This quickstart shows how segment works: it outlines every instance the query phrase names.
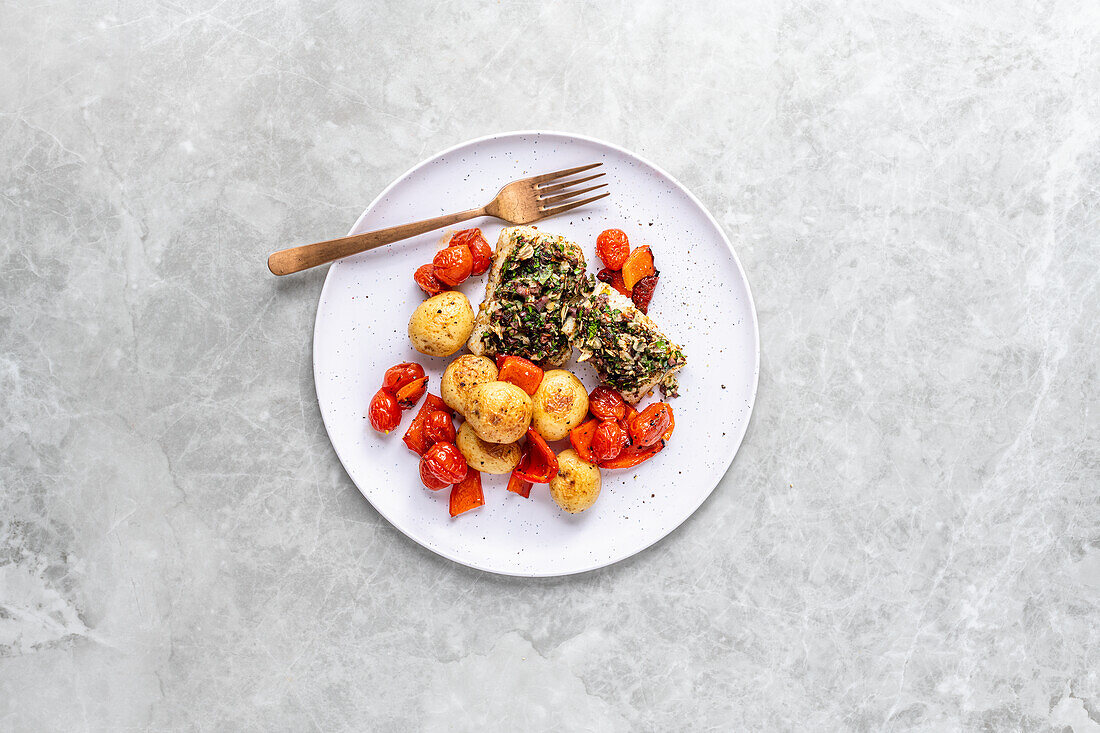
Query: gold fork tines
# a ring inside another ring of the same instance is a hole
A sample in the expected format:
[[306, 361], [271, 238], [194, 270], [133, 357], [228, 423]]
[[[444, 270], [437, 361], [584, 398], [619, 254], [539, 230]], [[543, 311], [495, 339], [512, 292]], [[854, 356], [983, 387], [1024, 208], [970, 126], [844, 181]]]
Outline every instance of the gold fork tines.
[[575, 200], [577, 196], [608, 187], [607, 183], [579, 189], [579, 185], [603, 177], [604, 173], [571, 180], [561, 180], [599, 167], [602, 163], [586, 165], [538, 175], [514, 181], [502, 187], [492, 201], [482, 207], [412, 223], [275, 252], [268, 259], [269, 270], [278, 276], [305, 270], [344, 257], [355, 254], [481, 216], [491, 216], [513, 224], [528, 224], [587, 205], [610, 195], [609, 191], [581, 200]]

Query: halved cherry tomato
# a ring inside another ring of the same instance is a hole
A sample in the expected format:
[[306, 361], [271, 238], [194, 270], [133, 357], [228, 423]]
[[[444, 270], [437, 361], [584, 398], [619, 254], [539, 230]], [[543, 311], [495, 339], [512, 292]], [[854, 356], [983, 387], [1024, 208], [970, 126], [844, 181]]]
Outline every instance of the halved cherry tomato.
[[426, 464], [426, 470], [431, 475], [447, 484], [453, 484], [461, 482], [466, 476], [468, 471], [468, 466], [465, 458], [454, 443], [446, 442], [436, 442], [422, 457], [422, 463]]
[[615, 420], [602, 420], [594, 432], [591, 444], [591, 451], [598, 462], [608, 461], [618, 457], [630, 442], [627, 432]]
[[436, 253], [432, 261], [434, 276], [445, 284], [453, 287], [460, 284], [469, 277], [472, 271], [473, 260], [469, 247], [463, 246], [449, 246]]
[[368, 416], [372, 427], [377, 431], [387, 433], [396, 428], [400, 422], [400, 409], [395, 397], [384, 389], [379, 389], [371, 400], [368, 411]]
[[507, 486], [508, 491], [515, 493], [525, 498], [529, 498], [533, 484], [521, 478], [513, 471], [509, 479]]
[[631, 291], [626, 285], [621, 271], [606, 268], [597, 273], [597, 279], [608, 284], [616, 290], [627, 297], [631, 297]]
[[646, 314], [656, 286], [659, 278], [658, 275], [650, 275], [640, 279], [634, 287], [631, 293], [631, 298], [635, 307], [644, 314]]
[[492, 249], [483, 236], [479, 228], [473, 228], [456, 232], [450, 240], [449, 246], [465, 245], [469, 247], [472, 258], [472, 275], [480, 275], [487, 271], [492, 263], [493, 253]]
[[557, 458], [553, 451], [539, 433], [532, 428], [527, 429], [527, 439], [520, 460], [514, 472], [520, 479], [534, 483], [547, 483], [557, 475], [559, 466]]
[[630, 422], [629, 430], [632, 441], [635, 446], [642, 448], [650, 446], [659, 441], [673, 423], [671, 405], [664, 402], [659, 402], [650, 405], [644, 409]]
[[414, 280], [419, 287], [430, 296], [437, 295], [445, 290], [446, 286], [437, 278], [434, 272], [434, 267], [431, 263], [419, 267], [414, 274]]
[[636, 445], [630, 445], [625, 448], [619, 456], [608, 461], [603, 461], [598, 464], [601, 468], [613, 469], [630, 468], [635, 466], [649, 459], [661, 451], [665, 446], [664, 441], [660, 441], [648, 447], [640, 447]]
[[599, 386], [589, 394], [589, 410], [595, 417], [605, 420], [618, 420], [624, 416], [626, 408], [624, 400], [616, 390], [606, 386]]
[[675, 426], [675, 418], [670, 407], [669, 413], [670, 423], [668, 429], [663, 433], [662, 437], [662, 441], [666, 442], [670, 440], [674, 430]]
[[403, 410], [412, 408], [420, 399], [426, 391], [426, 386], [429, 378], [425, 376], [414, 380], [403, 386], [396, 392], [396, 397], [399, 407]]
[[481, 474], [477, 470], [469, 469], [464, 479], [452, 487], [449, 502], [450, 517], [455, 517], [462, 513], [484, 505], [484, 497], [482, 489]]
[[419, 455], [423, 455], [432, 445], [428, 441], [425, 433], [427, 421], [431, 413], [435, 411], [442, 411], [450, 415], [450, 410], [440, 397], [428, 393], [421, 407], [402, 439], [410, 450]]
[[593, 418], [570, 430], [569, 438], [570, 443], [581, 459], [590, 463], [596, 463], [596, 459], [591, 449], [591, 445], [595, 432], [601, 421], [599, 418]]
[[413, 381], [425, 376], [424, 370], [419, 364], [412, 362], [405, 362], [391, 367], [385, 372], [382, 385], [382, 388], [394, 395], [403, 387]]
[[630, 252], [630, 245], [626, 234], [618, 229], [609, 229], [604, 231], [597, 237], [596, 252], [607, 268], [614, 270], [621, 270]]
[[431, 490], [436, 491], [446, 488], [449, 484], [440, 480], [431, 473], [426, 463], [421, 459], [419, 466], [419, 474], [422, 482], [425, 487]]
[[525, 358], [516, 356], [506, 356], [499, 367], [498, 380], [511, 383], [521, 388], [529, 395], [534, 395], [542, 381], [544, 372], [541, 368]]
[[641, 246], [633, 249], [622, 268], [622, 274], [626, 287], [632, 290], [637, 282], [645, 277], [657, 274], [652, 253], [649, 246]]
[[437, 410], [430, 413], [425, 421], [424, 434], [425, 442], [430, 446], [438, 442], [456, 442], [456, 433], [451, 416], [448, 412]]

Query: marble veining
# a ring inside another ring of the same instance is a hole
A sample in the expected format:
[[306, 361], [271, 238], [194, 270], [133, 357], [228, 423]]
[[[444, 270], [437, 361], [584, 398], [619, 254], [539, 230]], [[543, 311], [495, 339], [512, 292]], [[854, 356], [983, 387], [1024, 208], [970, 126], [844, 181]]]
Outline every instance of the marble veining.
[[[1031, 3], [613, 2], [88, 2], [0, 5], [0, 529], [0, 729], [16, 731], [217, 730], [955, 730], [1100, 731], [1100, 450], [1097, 409], [1100, 350], [1100, 5], [1082, 0]], [[747, 438], [721, 486], [686, 524], [652, 549], [610, 568], [567, 579], [519, 580], [464, 569], [419, 548], [378, 517], [344, 474], [323, 430], [312, 383], [311, 334], [323, 270], [276, 281], [262, 264], [272, 248], [343, 233], [380, 189], [426, 155], [487, 132], [537, 128], [569, 130], [627, 146], [673, 173], [711, 210], [734, 242], [756, 297], [762, 340], [761, 382]]]

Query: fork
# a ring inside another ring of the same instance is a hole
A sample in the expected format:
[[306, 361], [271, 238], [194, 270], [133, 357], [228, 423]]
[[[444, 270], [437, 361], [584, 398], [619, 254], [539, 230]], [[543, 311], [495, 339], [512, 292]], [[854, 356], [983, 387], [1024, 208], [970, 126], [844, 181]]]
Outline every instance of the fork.
[[279, 276], [301, 271], [345, 257], [481, 216], [491, 216], [513, 224], [528, 224], [575, 209], [610, 195], [610, 191], [577, 201], [577, 196], [607, 187], [606, 183], [580, 189], [574, 187], [603, 176], [605, 173], [564, 181], [560, 180], [595, 168], [603, 163], [595, 163], [517, 180], [505, 185], [488, 204], [482, 207], [402, 225], [327, 241], [285, 249], [271, 254], [268, 259], [268, 267], [272, 273]]

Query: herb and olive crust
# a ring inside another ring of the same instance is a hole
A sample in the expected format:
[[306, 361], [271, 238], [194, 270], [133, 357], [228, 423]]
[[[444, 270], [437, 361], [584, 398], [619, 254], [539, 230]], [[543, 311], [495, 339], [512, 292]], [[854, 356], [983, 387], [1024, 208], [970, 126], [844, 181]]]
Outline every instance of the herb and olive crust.
[[578, 361], [590, 361], [596, 369], [602, 381], [620, 392], [627, 402], [636, 403], [656, 386], [661, 385], [662, 391], [675, 395], [677, 388], [675, 374], [686, 362], [682, 349], [662, 334], [651, 319], [637, 310], [629, 300], [603, 283], [598, 283], [591, 295], [581, 304], [574, 341], [581, 353]]
[[560, 367], [570, 359], [574, 345], [582, 352], [579, 361], [591, 361], [602, 381], [620, 392], [625, 400], [635, 404], [658, 385], [664, 393], [676, 396], [676, 372], [687, 362], [681, 348], [665, 337], [650, 318], [636, 309], [629, 298], [586, 275], [586, 262], [580, 247], [564, 238], [529, 227], [510, 227], [501, 231], [486, 289], [467, 347], [473, 354], [492, 357], [501, 354], [521, 356], [549, 367]]
[[587, 285], [585, 257], [577, 245], [560, 236], [545, 233], [530, 227], [512, 227], [503, 229], [498, 240], [493, 266], [486, 288], [486, 296], [480, 308], [468, 346], [473, 354], [491, 356], [504, 354], [521, 356], [546, 366], [561, 366], [569, 360], [572, 352], [571, 342], [578, 305], [584, 296]]

